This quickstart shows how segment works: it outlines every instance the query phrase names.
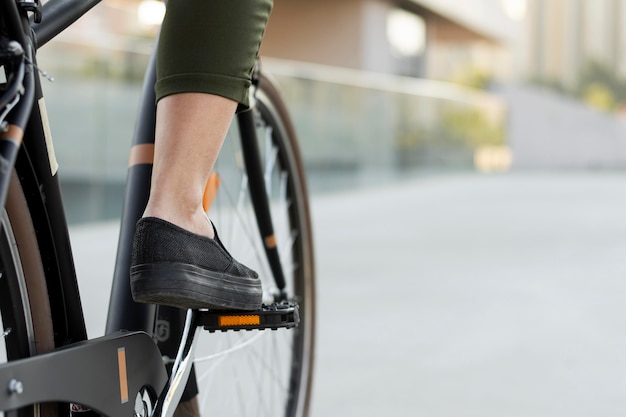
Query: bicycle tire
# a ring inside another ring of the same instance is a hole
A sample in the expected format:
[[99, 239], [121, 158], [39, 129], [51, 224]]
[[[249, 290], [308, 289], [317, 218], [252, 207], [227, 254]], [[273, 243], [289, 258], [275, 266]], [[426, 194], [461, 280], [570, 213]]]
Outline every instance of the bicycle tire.
[[[43, 263], [41, 258], [31, 215], [20, 183], [15, 173], [12, 177], [5, 208], [2, 212], [0, 235], [0, 310], [3, 339], [0, 349], [0, 356], [3, 362], [24, 358], [51, 351], [55, 348], [53, 325]], [[10, 412], [4, 412], [5, 416], [29, 416], [52, 417], [58, 415], [57, 404], [38, 404], [33, 406]]]
[[[199, 402], [202, 415], [304, 417], [308, 415], [313, 369], [315, 330], [315, 277], [312, 233], [307, 190], [302, 162], [294, 129], [277, 89], [267, 78], [261, 77], [256, 97], [255, 117], [264, 168], [266, 186], [282, 263], [287, 279], [287, 292], [289, 299], [297, 301], [300, 307], [300, 326], [296, 329], [268, 331], [213, 333], [203, 332], [198, 345], [195, 366], [200, 394]], [[247, 179], [239, 145], [237, 126], [233, 125], [215, 166], [215, 171], [220, 177], [218, 192], [208, 214], [218, 227], [222, 239], [235, 258], [257, 271], [263, 280], [264, 302], [271, 303], [276, 290], [267, 263], [247, 189]]]

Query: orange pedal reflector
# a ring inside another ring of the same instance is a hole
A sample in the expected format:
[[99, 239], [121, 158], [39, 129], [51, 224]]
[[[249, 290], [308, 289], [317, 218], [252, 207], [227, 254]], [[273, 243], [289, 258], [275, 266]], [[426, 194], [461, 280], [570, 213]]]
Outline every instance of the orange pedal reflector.
[[298, 304], [287, 302], [281, 302], [268, 305], [263, 304], [260, 309], [252, 311], [242, 310], [198, 310], [197, 325], [202, 327], [209, 332], [219, 331], [223, 332], [231, 330], [235, 331], [246, 330], [263, 330], [267, 329], [276, 330], [280, 328], [285, 328], [287, 329], [297, 327], [300, 321]]
[[219, 186], [221, 181], [218, 174], [216, 172], [212, 172], [206, 184], [203, 196], [203, 200], [202, 204], [205, 212], [208, 212], [217, 194]]
[[261, 320], [259, 315], [223, 315], [219, 317], [219, 327], [240, 326], [252, 326], [260, 324]]

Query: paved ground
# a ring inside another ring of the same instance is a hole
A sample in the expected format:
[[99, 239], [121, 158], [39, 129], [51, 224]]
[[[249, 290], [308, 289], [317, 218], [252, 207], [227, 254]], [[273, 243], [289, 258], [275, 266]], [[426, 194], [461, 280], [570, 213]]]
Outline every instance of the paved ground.
[[[313, 416], [475, 416], [486, 417], [623, 416], [626, 402], [626, 174], [519, 174], [507, 176], [469, 176], [420, 179], [385, 187], [315, 197], [314, 202], [318, 264], [319, 330]], [[72, 228], [85, 303], [104, 312], [116, 237], [115, 223]], [[103, 313], [87, 316], [91, 336], [102, 334]]]

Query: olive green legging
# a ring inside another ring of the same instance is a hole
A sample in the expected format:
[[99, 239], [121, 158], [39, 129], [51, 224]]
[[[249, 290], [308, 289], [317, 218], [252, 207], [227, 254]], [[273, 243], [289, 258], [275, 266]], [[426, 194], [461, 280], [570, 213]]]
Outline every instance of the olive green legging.
[[195, 92], [208, 93], [227, 97], [247, 107], [251, 75], [272, 6], [272, 0], [169, 0], [167, 4], [167, 12], [162, 26], [157, 55], [157, 80], [155, 88], [157, 102], [160, 98], [176, 93]]

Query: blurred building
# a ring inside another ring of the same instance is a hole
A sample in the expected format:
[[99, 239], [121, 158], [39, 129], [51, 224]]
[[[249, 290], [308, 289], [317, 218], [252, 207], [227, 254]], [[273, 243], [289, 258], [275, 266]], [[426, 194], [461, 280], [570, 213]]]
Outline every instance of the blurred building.
[[624, 169], [626, 165], [626, 126], [624, 122], [626, 97], [626, 3], [622, 0], [528, 0], [525, 34], [523, 67], [526, 78], [548, 88], [538, 88], [533, 85], [506, 86], [499, 91], [509, 104], [507, 140], [515, 156], [515, 167], [519, 169]]
[[626, 76], [626, 3], [621, 0], [528, 0], [527, 32], [527, 73], [531, 78], [559, 83], [566, 88], [576, 88], [583, 68], [592, 62], [602, 65], [607, 69], [622, 77]]
[[263, 54], [274, 57], [379, 72], [439, 79], [455, 79], [463, 72], [480, 71], [499, 78], [509, 78], [514, 72], [512, 48], [517, 36], [518, 22], [507, 15], [501, 0], [456, 1], [452, 0], [330, 0], [275, 0], [274, 10], [263, 46]]

